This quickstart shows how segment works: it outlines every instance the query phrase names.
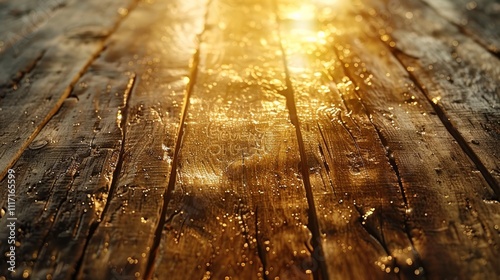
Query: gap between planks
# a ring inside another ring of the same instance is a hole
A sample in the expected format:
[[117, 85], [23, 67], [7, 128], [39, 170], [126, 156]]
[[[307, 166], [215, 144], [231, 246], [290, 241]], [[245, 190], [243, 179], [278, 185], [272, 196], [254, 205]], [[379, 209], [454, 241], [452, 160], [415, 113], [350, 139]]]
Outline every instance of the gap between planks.
[[162, 237], [163, 228], [170, 218], [166, 220], [167, 209], [172, 196], [172, 193], [175, 187], [177, 176], [177, 169], [179, 161], [179, 155], [182, 144], [182, 140], [184, 135], [187, 112], [189, 108], [190, 98], [197, 80], [200, 57], [200, 46], [202, 42], [202, 37], [208, 27], [207, 24], [207, 20], [209, 11], [209, 7], [213, 0], [208, 0], [205, 5], [204, 23], [202, 31], [196, 36], [198, 45], [192, 58], [188, 84], [186, 89], [179, 123], [179, 127], [175, 144], [171, 170], [169, 179], [168, 180], [168, 185], [163, 195], [163, 203], [158, 224], [156, 229], [151, 251], [146, 267], [145, 278], [150, 280], [153, 276], [154, 270], [154, 263], [158, 253]]
[[[130, 98], [134, 91], [137, 80], [136, 74], [132, 74], [132, 75], [127, 86], [126, 92], [124, 94], [125, 105], [118, 111], [122, 114], [122, 118], [120, 124], [120, 129], [122, 134], [121, 141], [121, 145], [117, 162], [116, 167], [113, 173], [112, 181], [110, 187], [108, 198], [101, 214], [102, 218], [106, 212], [107, 213], [110, 204], [109, 202], [113, 196], [117, 187], [118, 178], [123, 166], [125, 148], [124, 148], [127, 129], [127, 125], [126, 125], [128, 118], [129, 104]], [[77, 279], [78, 274], [83, 264], [84, 257], [89, 243], [93, 236], [101, 220], [99, 219], [97, 223], [94, 223], [90, 226], [89, 233], [86, 238], [84, 247], [82, 251], [82, 254], [76, 264], [75, 270], [74, 274], [72, 278]]]
[[310, 180], [309, 169], [305, 145], [297, 112], [294, 89], [290, 78], [289, 65], [287, 58], [286, 51], [283, 45], [283, 40], [281, 32], [281, 20], [278, 13], [279, 7], [277, 1], [279, 0], [274, 0], [274, 13], [276, 18], [279, 43], [281, 51], [285, 74], [286, 89], [279, 93], [286, 97], [286, 103], [289, 114], [290, 120], [295, 128], [296, 136], [298, 143], [300, 158], [299, 169], [301, 173], [306, 195], [308, 206], [308, 221], [307, 228], [311, 231], [312, 237], [311, 244], [313, 247], [311, 254], [316, 262], [318, 263], [319, 271], [314, 269], [313, 273], [314, 279], [329, 279], [328, 272], [325, 262], [324, 251], [322, 247], [320, 228]]

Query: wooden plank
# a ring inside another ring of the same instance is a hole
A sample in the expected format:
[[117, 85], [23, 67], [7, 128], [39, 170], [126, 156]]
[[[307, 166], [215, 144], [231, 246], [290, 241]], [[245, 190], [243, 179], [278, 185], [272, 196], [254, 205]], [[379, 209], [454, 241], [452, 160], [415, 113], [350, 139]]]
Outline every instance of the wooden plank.
[[[296, 96], [297, 110], [307, 149], [308, 164], [322, 238], [325, 261], [331, 279], [366, 279], [399, 278], [414, 278], [414, 272], [422, 266], [419, 254], [412, 244], [406, 212], [408, 205], [398, 182], [398, 178], [376, 129], [355, 91], [355, 86], [346, 74], [333, 49], [336, 43], [335, 29], [345, 30], [352, 21], [321, 21], [321, 18], [336, 16], [338, 7], [299, 3], [295, 1], [280, 1], [280, 12], [282, 37], [287, 56], [290, 79]], [[318, 265], [323, 261], [316, 257]]]
[[500, 2], [493, 0], [477, 0], [473, 1], [465, 0], [422, 0], [427, 4], [436, 10], [437, 13], [445, 18], [452, 23], [459, 27], [461, 31], [475, 40], [497, 56], [500, 55], [500, 23], [498, 16], [500, 9]]
[[[1, 110], [2, 142], [2, 152], [1, 167], [7, 168], [23, 153], [14, 168], [17, 172], [17, 210], [18, 225], [16, 274], [9, 275], [16, 279], [29, 277], [40, 279], [56, 275], [67, 280], [74, 275], [75, 268], [83, 251], [87, 235], [99, 218], [106, 200], [121, 145], [121, 132], [116, 121], [117, 111], [123, 106], [128, 92], [129, 74], [113, 71], [95, 63], [90, 73], [81, 79], [81, 71], [91, 59], [92, 52], [101, 50], [102, 38], [69, 37], [89, 30], [89, 24], [92, 19], [94, 32], [109, 33], [121, 16], [115, 16], [117, 5], [110, 5], [107, 12], [90, 1], [85, 5], [78, 5], [79, 13], [88, 16], [86, 20], [68, 21], [69, 14], [76, 11], [68, 8], [53, 18], [55, 22], [48, 23], [26, 40], [35, 45], [23, 48], [22, 54], [12, 48], [1, 54], [2, 67], [8, 71], [2, 72], [3, 78], [16, 72], [18, 67], [38, 55], [26, 71], [12, 81], [15, 85], [3, 84]], [[2, 209], [7, 209], [7, 194], [2, 187]], [[8, 252], [9, 246], [3, 237], [0, 244], [2, 253]], [[98, 7], [102, 11], [101, 15], [106, 18], [91, 18]], [[33, 143], [29, 142], [45, 126]], [[47, 122], [56, 111], [56, 116], [53, 121]], [[77, 88], [72, 92], [72, 86], [79, 81]], [[3, 226], [1, 236], [8, 234]], [[6, 224], [6, 220], [2, 218], [2, 225]], [[3, 260], [2, 267], [7, 264]], [[61, 24], [62, 19], [67, 25]]]
[[[390, 18], [390, 22], [385, 23], [380, 20], [372, 20], [373, 24], [383, 33], [382, 38], [388, 42], [394, 41], [396, 56], [408, 70], [411, 78], [417, 86], [421, 87], [432, 104], [437, 113], [458, 142], [474, 162], [495, 192], [497, 199], [500, 195], [500, 160], [500, 147], [497, 143], [500, 139], [500, 96], [499, 92], [500, 72], [500, 61], [493, 56], [436, 14], [432, 9], [418, 1], [405, 1], [396, 14], [389, 12], [382, 0], [377, 8], [382, 18]], [[411, 21], [407, 20], [405, 11], [420, 10], [414, 15]], [[396, 28], [393, 33], [383, 28], [388, 23]], [[427, 47], [415, 47], [423, 45]]]
[[[98, 63], [93, 65], [72, 93], [72, 97], [65, 100], [57, 115], [45, 126], [14, 166], [16, 173], [16, 225], [18, 229], [16, 239], [16, 273], [7, 274], [7, 269], [2, 269], [2, 274], [10, 279], [71, 279], [84, 249], [87, 237], [93, 225], [98, 222], [105, 205], [121, 149], [122, 135], [117, 115], [124, 106], [134, 78]], [[6, 266], [7, 254], [10, 250], [10, 246], [3, 237], [0, 241], [0, 250], [2, 254], [2, 267]], [[0, 236], [7, 236], [8, 219], [2, 219], [1, 223]], [[2, 188], [0, 205], [7, 210], [7, 192]], [[6, 185], [6, 180], [2, 180], [2, 185]]]
[[[0, 31], [0, 53], [9, 48], [16, 48], [16, 44], [21, 40], [25, 40], [54, 16], [59, 10], [64, 8], [68, 5], [72, 4], [76, 1], [64, 0], [32, 1], [28, 0], [17, 0], [15, 1], [4, 1], [0, 2], [0, 26], [4, 27]], [[17, 53], [21, 50], [17, 49]]]
[[[495, 196], [493, 191], [443, 123], [424, 93], [413, 83], [409, 72], [391, 52], [390, 46], [385, 46], [370, 26], [370, 21], [376, 19], [366, 15], [375, 15], [366, 3], [364, 17], [358, 17], [356, 13], [347, 13], [344, 17], [339, 16], [329, 24], [334, 28], [342, 26], [341, 22], [354, 18], [359, 18], [360, 23], [345, 25], [345, 30], [332, 29], [336, 35], [336, 51], [349, 78], [356, 88], [356, 97], [361, 100], [388, 151], [392, 164], [398, 175], [407, 203], [406, 213], [409, 233], [415, 248], [420, 254], [422, 266], [413, 273], [432, 278], [494, 278], [499, 272], [497, 265], [499, 254], [494, 245], [499, 243], [498, 226], [500, 219], [500, 209], [498, 201], [491, 199]], [[403, 33], [403, 23], [392, 25], [394, 33]]]
[[203, 28], [204, 1], [164, 1], [142, 2], [114, 35], [102, 59], [120, 71], [137, 71], [137, 82], [127, 110], [123, 157], [117, 180], [113, 185], [109, 202], [101, 222], [89, 240], [77, 279], [144, 279], [155, 237], [171, 167], [172, 159], [187, 80], [190, 74], [190, 61], [196, 49], [196, 36]]
[[8, 169], [21, 154], [40, 130], [57, 111], [85, 70], [102, 50], [103, 46], [102, 42], [115, 28], [123, 16], [117, 12], [120, 7], [129, 7], [136, 2], [131, 0], [124, 3], [118, 3], [114, 1], [93, 1], [80, 2], [60, 11], [48, 22], [25, 40], [18, 43], [16, 48], [9, 48], [0, 54], [0, 66], [3, 70], [0, 74], [0, 126], [2, 130], [0, 137], [0, 177], [4, 177]]
[[298, 164], [300, 160], [294, 126], [288, 121], [289, 117], [286, 98], [278, 93], [285, 85], [284, 71], [280, 45], [277, 35], [277, 25], [273, 4], [265, 1], [240, 1], [237, 6], [227, 1], [212, 1], [208, 11], [208, 29], [203, 33], [198, 69], [187, 111], [185, 132], [179, 154], [176, 176], [171, 176], [173, 191], [167, 199], [165, 218], [158, 255], [154, 262], [153, 279], [160, 279], [167, 275], [174, 279], [312, 279], [310, 243], [311, 234], [308, 228], [308, 206]]

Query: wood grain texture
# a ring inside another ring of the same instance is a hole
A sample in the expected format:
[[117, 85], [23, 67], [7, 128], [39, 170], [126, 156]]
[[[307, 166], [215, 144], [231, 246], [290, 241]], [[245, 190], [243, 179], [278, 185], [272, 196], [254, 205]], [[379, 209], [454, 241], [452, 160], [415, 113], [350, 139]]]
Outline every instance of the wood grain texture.
[[[18, 48], [17, 43], [28, 38], [52, 18], [55, 14], [68, 5], [73, 5], [76, 1], [66, 0], [31, 1], [31, 0], [19, 0], [15, 1], [4, 1], [0, 2], [0, 25], [3, 27], [0, 31], [0, 53], [10, 48]], [[18, 53], [21, 50], [17, 49]]]
[[298, 169], [299, 157], [294, 126], [289, 122], [286, 99], [278, 93], [286, 85], [279, 41], [277, 39], [277, 25], [273, 5], [265, 1], [239, 1], [237, 5], [228, 1], [211, 1], [208, 12], [208, 28], [201, 38], [200, 57], [197, 74], [187, 111], [186, 126], [180, 151], [175, 184], [166, 211], [166, 220], [158, 255], [155, 261], [153, 275], [155, 279], [164, 279], [166, 274], [171, 279], [311, 279], [310, 233], [307, 227], [307, 203], [301, 176]]
[[[407, 222], [412, 241], [422, 260], [422, 266], [414, 273], [430, 278], [460, 277], [462, 275], [477, 279], [494, 277], [499, 273], [495, 263], [498, 258], [498, 236], [499, 209], [497, 201], [491, 199], [495, 194], [474, 164], [449, 132], [425, 94], [412, 80], [409, 72], [391, 52], [390, 46], [385, 45], [369, 24], [350, 25], [344, 32], [339, 32], [337, 44], [337, 52], [349, 77], [357, 88], [357, 97], [362, 101], [379, 133], [381, 139], [387, 147], [389, 156], [393, 159], [393, 165], [397, 170], [407, 203]], [[443, 258], [447, 260], [446, 265], [442, 265]], [[348, 14], [350, 18], [356, 14]]]
[[132, 71], [136, 73], [137, 79], [132, 96], [123, 116], [125, 123], [125, 133], [123, 155], [104, 216], [89, 241], [77, 279], [144, 279], [155, 237], [163, 204], [163, 196], [166, 191], [178, 132], [178, 127], [186, 86], [186, 81], [190, 74], [190, 61], [197, 47], [196, 36], [203, 28], [204, 1], [153, 1], [148, 3], [143, 2], [131, 13], [130, 17], [113, 35], [106, 51], [102, 56], [103, 61], [116, 71]]
[[[280, 1], [280, 16], [282, 20], [282, 36], [287, 57], [289, 73], [297, 101], [297, 110], [307, 149], [308, 164], [322, 238], [325, 260], [316, 257], [317, 264], [326, 263], [330, 279], [415, 278], [415, 273], [422, 265], [422, 261], [412, 242], [408, 226], [406, 212], [408, 206], [399, 184], [396, 172], [391, 165], [384, 145], [361, 100], [357, 96], [354, 83], [347, 77], [342, 64], [332, 49], [338, 46], [336, 30], [340, 32], [349, 28], [340, 22], [327, 19], [340, 13], [331, 9], [328, 13], [324, 6], [298, 4], [291, 1]], [[301, 12], [306, 13], [307, 20], [294, 16]]]
[[103, 49], [103, 41], [115, 28], [123, 16], [117, 12], [120, 7], [128, 8], [136, 1], [129, 1], [122, 3], [111, 1], [84, 1], [63, 9], [56, 14], [45, 24], [31, 34], [24, 40], [17, 43], [15, 48], [9, 48], [0, 54], [0, 124], [2, 131], [0, 135], [0, 177], [4, 177], [8, 169], [20, 155], [50, 118], [55, 114], [89, 65]]
[[[499, 166], [500, 114], [497, 0], [358, 0], [354, 1], [260, 0], [87, 1], [63, 0], [29, 1], [0, 0], [0, 63], [0, 254], [0, 279], [264, 279], [496, 279], [500, 273], [500, 207]], [[7, 275], [8, 194], [6, 173], [9, 167], [16, 171], [17, 271]]]
[[[427, 98], [431, 100], [437, 113], [458, 142], [469, 155], [495, 192], [497, 199], [500, 194], [500, 168], [499, 164], [500, 148], [498, 144], [500, 137], [500, 113], [499, 109], [500, 101], [499, 87], [500, 75], [500, 61], [477, 44], [470, 38], [461, 34], [457, 28], [451, 25], [427, 6], [418, 1], [409, 1], [401, 2], [400, 8], [390, 10], [384, 1], [380, 1], [376, 7], [379, 14], [376, 21], [374, 17], [372, 22], [380, 31], [389, 45], [391, 41], [395, 43], [394, 51], [398, 59], [407, 70], [411, 79], [425, 92]], [[410, 21], [406, 17], [406, 11], [418, 10]]]
[[437, 11], [436, 12], [458, 27], [464, 33], [486, 48], [495, 55], [500, 55], [500, 21], [498, 17], [500, 10], [500, 2], [493, 0], [477, 0], [473, 1], [465, 0], [422, 0]]
[[[114, 71], [96, 63], [85, 76], [80, 80], [71, 97], [65, 100], [57, 114], [51, 119], [25, 151], [14, 167], [16, 171], [17, 193], [17, 247], [16, 274], [7, 275], [5, 252], [10, 250], [5, 238], [0, 240], [2, 256], [1, 273], [9, 279], [24, 279], [28, 276], [32, 279], [71, 279], [85, 246], [86, 240], [92, 226], [98, 222], [106, 202], [121, 148], [122, 134], [117, 117], [119, 110], [125, 106], [125, 101], [130, 91], [131, 83], [127, 74]], [[7, 220], [2, 218], [0, 236], [7, 236]], [[6, 191], [2, 190], [1, 206], [6, 209]]]

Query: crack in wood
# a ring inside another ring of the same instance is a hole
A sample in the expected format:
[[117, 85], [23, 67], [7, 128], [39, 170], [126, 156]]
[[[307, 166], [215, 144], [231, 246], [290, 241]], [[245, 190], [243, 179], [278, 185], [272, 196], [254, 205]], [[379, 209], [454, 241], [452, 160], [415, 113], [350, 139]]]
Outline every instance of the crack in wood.
[[257, 249], [258, 257], [261, 262], [263, 267], [262, 276], [264, 280], [268, 280], [268, 277], [266, 273], [268, 273], [267, 268], [268, 267], [266, 258], [265, 254], [265, 250], [260, 240], [259, 233], [259, 222], [260, 224], [258, 217], [258, 206], [256, 206], [255, 213], [255, 225], [256, 237]]
[[367, 214], [363, 211], [362, 211], [361, 207], [357, 205], [354, 205], [354, 207], [359, 214], [359, 219], [356, 220], [361, 224], [361, 226], [364, 230], [381, 248], [385, 251], [386, 255], [392, 257], [391, 264], [393, 267], [397, 267], [395, 258], [391, 253], [388, 247], [387, 246], [385, 239], [383, 235], [382, 227], [380, 227], [380, 233], [381, 237], [378, 237], [374, 230], [366, 224], [364, 217]]
[[[70, 181], [66, 184], [67, 188], [64, 195], [56, 196], [62, 198], [55, 209], [58, 211], [54, 214], [54, 218], [50, 219], [47, 219], [52, 221], [49, 228], [47, 232], [53, 232], [54, 224], [59, 220], [58, 216], [62, 213], [61, 212], [60, 210], [68, 198], [68, 195], [70, 192], [76, 177], [78, 177], [78, 172], [77, 170], [81, 163], [77, 163], [75, 168], [74, 166], [75, 173], [74, 171], [71, 175]], [[48, 244], [48, 239], [53, 237], [50, 234], [46, 234], [43, 238], [43, 241], [40, 243], [42, 247], [39, 248], [37, 254], [40, 255], [40, 251], [41, 252], [45, 249], [45, 244]], [[37, 264], [40, 264], [40, 262], [36, 262], [34, 265], [36, 271]], [[57, 180], [55, 180], [52, 186], [53, 188], [57, 181]], [[73, 162], [68, 168], [69, 169], [73, 166]], [[47, 205], [50, 200], [49, 198], [46, 205]], [[73, 159], [74, 162], [77, 159]], [[49, 191], [52, 192], [52, 189]]]
[[[101, 54], [106, 48], [104, 43], [114, 32], [127, 17], [134, 8], [138, 4], [139, 0], [134, 0], [128, 8], [130, 12], [115, 23], [110, 30], [110, 32], [105, 36], [101, 38], [102, 45], [94, 52], [83, 66], [73, 78], [60, 96], [59, 100], [55, 103], [53, 108], [49, 111], [39, 124], [29, 136], [23, 144], [23, 145], [18, 148], [16, 153], [12, 157], [9, 162], [4, 169], [0, 171], [0, 178], [4, 178], [7, 173], [8, 169], [12, 167], [22, 154], [23, 151], [27, 148], [40, 132], [47, 124], [54, 115], [59, 111], [62, 106], [64, 102], [70, 95], [74, 88], [74, 87], [94, 62]], [[42, 56], [40, 59], [44, 57]]]
[[[328, 176], [328, 184], [332, 193], [335, 194], [335, 190], [331, 177], [331, 171], [327, 161], [322, 147], [321, 144], [318, 144], [318, 148], [323, 165]], [[318, 130], [322, 137], [323, 142], [327, 145], [327, 143], [324, 137], [320, 127], [318, 123]], [[324, 186], [325, 186], [325, 192], [327, 191], [326, 188], [327, 185], [324, 180], [323, 176], [321, 176], [322, 181]], [[328, 153], [329, 151], [328, 146], [326, 146], [327, 148]], [[329, 156], [331, 157], [331, 155], [329, 152]]]
[[[411, 228], [408, 222], [408, 216], [406, 212], [408, 209], [408, 203], [405, 192], [398, 166], [395, 160], [391, 155], [392, 153], [390, 148], [389, 143], [380, 130], [375, 124], [372, 119], [367, 108], [362, 100], [361, 96], [357, 90], [354, 90], [354, 93], [358, 99], [362, 107], [364, 112], [371, 124], [375, 130], [380, 141], [385, 150], [387, 159], [392, 169], [395, 174], [397, 179], [398, 185], [404, 205], [405, 211], [403, 214], [403, 230], [406, 235], [409, 242], [412, 250], [416, 259], [415, 260], [416, 265], [422, 269], [421, 273], [425, 278], [426, 271], [420, 254], [415, 247], [412, 239]], [[347, 77], [351, 80], [353, 80], [346, 68], [344, 63], [341, 63], [343, 71]], [[334, 48], [334, 51], [339, 59], [342, 60], [338, 50]], [[380, 243], [384, 248], [387, 251], [386, 245], [384, 240], [378, 240], [385, 243]], [[382, 226], [381, 229], [382, 232]]]
[[322, 247], [321, 235], [314, 198], [309, 175], [308, 163], [305, 145], [297, 112], [294, 89], [291, 81], [285, 49], [283, 45], [283, 40], [281, 32], [281, 20], [278, 13], [278, 4], [276, 0], [273, 1], [275, 12], [275, 16], [277, 24], [277, 35], [282, 56], [285, 74], [286, 88], [278, 92], [286, 98], [286, 105], [289, 113], [290, 121], [295, 128], [296, 136], [299, 148], [300, 159], [299, 168], [300, 173], [301, 173], [306, 195], [308, 206], [308, 222], [307, 226], [312, 235], [312, 241], [313, 251], [311, 255], [318, 266], [319, 270], [314, 270], [313, 275], [314, 279], [330, 279], [327, 267], [325, 262], [324, 251]]
[[198, 45], [190, 63], [191, 69], [189, 76], [189, 82], [186, 89], [179, 123], [179, 127], [175, 144], [171, 168], [170, 176], [168, 180], [168, 185], [163, 195], [163, 205], [160, 214], [160, 218], [156, 229], [147, 264], [145, 274], [145, 279], [151, 279], [154, 272], [154, 263], [158, 254], [162, 237], [163, 229], [166, 223], [166, 215], [169, 203], [172, 197], [173, 192], [175, 188], [177, 176], [177, 169], [179, 162], [179, 155], [181, 148], [185, 129], [185, 125], [189, 106], [190, 98], [193, 92], [197, 79], [199, 69], [201, 45], [203, 34], [209, 29], [208, 20], [209, 8], [213, 0], [208, 0], [206, 4], [206, 11], [204, 17], [204, 26], [200, 33], [196, 36], [198, 39]]
[[[363, 168], [365, 170], [365, 166], [359, 145], [357, 142], [355, 137], [351, 131], [351, 130], [343, 119], [341, 111], [338, 111], [338, 116], [340, 125], [342, 126], [347, 133], [351, 139], [355, 147], [358, 154], [359, 159]], [[347, 105], [344, 99], [343, 94], [339, 94], [339, 95], [347, 110], [351, 111]], [[354, 123], [355, 123], [353, 119], [348, 115], [345, 115]]]
[[[404, 206], [407, 211], [408, 207], [408, 203], [403, 185], [402, 180], [396, 160], [394, 158], [393, 153], [389, 145], [388, 141], [377, 126], [376, 127], [371, 118], [370, 121], [372, 124], [376, 132], [378, 137], [382, 144], [384, 148], [386, 153], [386, 157], [391, 167], [397, 178], [397, 180], [400, 191], [404, 205]], [[405, 223], [408, 219], [407, 216], [405, 213], [404, 217]]]
[[[52, 191], [54, 187], [58, 181], [60, 176], [57, 176], [50, 186], [48, 191], [46, 192], [51, 193], [52, 193]], [[46, 209], [50, 202], [50, 199], [47, 199], [45, 203], [43, 208]], [[39, 213], [41, 214], [36, 218], [39, 219], [42, 217], [43, 213]], [[48, 173], [50, 172], [45, 172], [45, 174], [44, 175]]]
[[[129, 102], [134, 90], [137, 83], [137, 76], [134, 74], [132, 74], [124, 94], [124, 105], [120, 109], [122, 112], [122, 119], [118, 125], [121, 132], [122, 139], [118, 157], [116, 167], [113, 173], [112, 181], [110, 185], [109, 194], [102, 212], [100, 213], [102, 218], [108, 211], [110, 205], [111, 197], [113, 197], [117, 187], [118, 181], [122, 168], [124, 160], [125, 150], [125, 140], [127, 129]], [[77, 280], [77, 276], [80, 271], [83, 264], [85, 254], [87, 250], [88, 245], [90, 241], [94, 235], [101, 221], [100, 217], [99, 220], [91, 225], [90, 224], [89, 233], [85, 241], [85, 244], [83, 248], [82, 253], [77, 263], [74, 274], [72, 278]]]
[[[386, 151], [386, 156], [391, 167], [397, 178], [398, 184], [399, 189], [403, 200], [405, 210], [409, 210], [408, 209], [408, 203], [405, 191], [402, 180], [397, 163], [392, 154], [389, 144], [387, 140], [381, 132], [379, 128], [375, 126], [375, 125], [370, 118], [370, 121], [375, 129], [380, 140]], [[409, 224], [409, 219], [406, 211], [403, 214], [403, 219], [404, 225], [403, 229], [406, 234], [409, 241], [416, 256], [416, 260], [415, 261], [417, 265], [422, 268], [422, 274], [425, 275], [426, 270], [422, 263], [423, 263], [422, 259], [420, 255], [416, 249], [413, 242], [411, 231]]]
[[9, 82], [8, 82], [2, 85], [0, 85], [0, 88], [7, 88], [12, 87], [17, 88], [18, 84], [29, 74], [31, 73], [31, 72], [43, 58], [47, 50], [43, 49], [45, 50], [40, 51], [40, 54], [34, 59], [32, 63], [27, 65], [25, 70], [22, 70], [15, 74], [15, 76], [11, 78], [10, 85]]

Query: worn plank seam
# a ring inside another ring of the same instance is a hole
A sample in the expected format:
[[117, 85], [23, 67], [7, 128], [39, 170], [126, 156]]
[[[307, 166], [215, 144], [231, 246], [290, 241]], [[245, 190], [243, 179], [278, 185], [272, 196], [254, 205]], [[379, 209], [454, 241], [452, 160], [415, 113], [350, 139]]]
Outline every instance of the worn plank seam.
[[494, 197], [488, 199], [499, 201], [500, 193], [500, 187], [494, 178], [471, 147], [468, 145], [466, 141], [458, 130], [450, 121], [442, 107], [432, 101], [427, 92], [417, 78], [412, 72], [408, 71], [398, 55], [406, 55], [405, 53], [396, 48], [389, 50], [407, 73], [410, 79], [421, 92], [428, 102], [430, 104], [445, 127], [450, 134], [457, 142], [463, 151], [469, 158], [480, 172], [487, 183], [494, 192]]
[[[113, 172], [112, 183], [111, 181], [108, 198], [101, 214], [101, 219], [106, 214], [111, 203], [110, 202], [114, 194], [117, 187], [119, 176], [121, 172], [124, 160], [125, 148], [125, 138], [126, 138], [129, 102], [134, 90], [137, 83], [137, 77], [134, 73], [130, 79], [125, 94], [125, 104], [121, 109], [122, 113], [122, 117], [120, 125], [122, 139], [121, 140], [121, 145], [115, 170]], [[98, 221], [90, 225], [89, 232], [83, 248], [82, 253], [78, 261], [75, 269], [75, 273], [72, 278], [77, 279], [78, 274], [83, 264], [85, 254], [88, 246], [96, 231], [98, 227], [101, 222], [100, 218]]]
[[192, 58], [189, 80], [185, 93], [182, 111], [179, 123], [179, 127], [175, 145], [170, 175], [167, 188], [163, 195], [163, 205], [160, 214], [160, 218], [155, 233], [153, 243], [151, 247], [150, 254], [146, 268], [145, 279], [151, 279], [154, 272], [154, 263], [158, 254], [159, 249], [162, 238], [163, 229], [168, 221], [166, 217], [168, 206], [175, 188], [177, 173], [177, 168], [179, 161], [179, 155], [181, 148], [185, 129], [185, 125], [190, 98], [193, 92], [197, 79], [199, 68], [201, 46], [203, 34], [208, 30], [208, 20], [209, 8], [212, 0], [208, 0], [206, 4], [206, 11], [204, 17], [204, 26], [202, 31], [197, 35], [198, 43], [197, 49]]
[[19, 71], [20, 72], [16, 73], [16, 76], [11, 79], [10, 83], [10, 85], [8, 81], [7, 84], [0, 85], [0, 88], [2, 88], [6, 89], [10, 87], [16, 87], [23, 78], [27, 75], [31, 73], [31, 72], [42, 59], [44, 56], [47, 50], [42, 50], [38, 56], [34, 59], [32, 63], [27, 66], [25, 70]]
[[[409, 209], [408, 208], [408, 202], [406, 197], [405, 190], [401, 178], [397, 164], [394, 158], [391, 157], [391, 150], [389, 144], [387, 140], [383, 135], [378, 127], [377, 127], [368, 113], [369, 112], [366, 107], [359, 93], [355, 90], [354, 92], [360, 103], [366, 116], [375, 130], [381, 143], [385, 150], [387, 159], [391, 167], [397, 178], [399, 188], [404, 205], [405, 210]], [[425, 275], [426, 271], [420, 254], [415, 247], [412, 239], [411, 230], [408, 221], [408, 217], [406, 211], [403, 214], [403, 229], [411, 245], [416, 258], [416, 263], [420, 264], [422, 271], [423, 275]], [[351, 80], [353, 80], [346, 68], [344, 63], [339, 63], [342, 65], [343, 71], [349, 78]], [[336, 48], [333, 48], [338, 58], [342, 57]], [[384, 248], [384, 250], [387, 250], [386, 245], [381, 244]], [[374, 237], [369, 231], [366, 231]], [[341, 96], [342, 100], [344, 98]], [[378, 242], [379, 240], [375, 238]]]
[[291, 123], [293, 124], [295, 128], [297, 141], [299, 146], [300, 160], [299, 167], [302, 177], [308, 204], [308, 222], [307, 226], [313, 236], [311, 241], [313, 248], [312, 254], [313, 261], [318, 263], [319, 271], [314, 269], [313, 273], [314, 279], [330, 279], [328, 275], [328, 270], [325, 262], [324, 251], [322, 247], [320, 228], [310, 180], [309, 175], [309, 171], [306, 151], [297, 111], [293, 88], [288, 67], [288, 63], [281, 33], [281, 20], [278, 13], [279, 11], [277, 0], [274, 0], [275, 15], [277, 24], [277, 28], [279, 43], [283, 61], [285, 76], [286, 88], [278, 93], [282, 94], [286, 99], [286, 103]]
[[268, 280], [268, 277], [266, 273], [268, 265], [267, 266], [267, 261], [265, 255], [264, 249], [261, 242], [260, 241], [259, 232], [259, 228], [258, 226], [260, 222], [259, 223], [258, 216], [258, 205], [255, 210], [255, 226], [256, 236], [257, 250], [258, 256], [262, 264], [263, 268], [263, 274], [262, 276], [264, 280]]

